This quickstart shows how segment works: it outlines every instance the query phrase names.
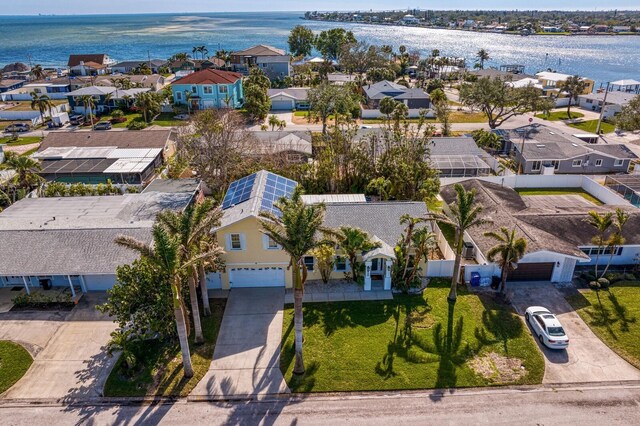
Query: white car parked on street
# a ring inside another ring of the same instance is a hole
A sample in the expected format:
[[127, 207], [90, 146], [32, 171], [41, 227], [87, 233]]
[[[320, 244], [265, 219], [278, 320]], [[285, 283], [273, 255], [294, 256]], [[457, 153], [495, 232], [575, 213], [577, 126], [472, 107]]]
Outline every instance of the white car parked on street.
[[556, 316], [547, 309], [540, 306], [532, 306], [526, 309], [525, 316], [526, 320], [531, 326], [541, 343], [551, 349], [566, 349], [569, 343], [569, 339]]

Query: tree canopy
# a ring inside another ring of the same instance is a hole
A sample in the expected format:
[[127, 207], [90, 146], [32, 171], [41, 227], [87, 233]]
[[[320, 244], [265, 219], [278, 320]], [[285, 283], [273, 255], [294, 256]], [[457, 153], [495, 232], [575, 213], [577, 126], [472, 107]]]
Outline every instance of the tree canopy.
[[334, 28], [328, 30], [322, 31], [318, 36], [315, 43], [317, 50], [321, 53], [323, 57], [330, 59], [338, 59], [344, 45], [358, 42], [357, 41], [353, 33], [342, 28]]
[[312, 53], [315, 37], [311, 29], [302, 25], [297, 25], [292, 29], [288, 38], [288, 44], [290, 52], [295, 56], [307, 56]]

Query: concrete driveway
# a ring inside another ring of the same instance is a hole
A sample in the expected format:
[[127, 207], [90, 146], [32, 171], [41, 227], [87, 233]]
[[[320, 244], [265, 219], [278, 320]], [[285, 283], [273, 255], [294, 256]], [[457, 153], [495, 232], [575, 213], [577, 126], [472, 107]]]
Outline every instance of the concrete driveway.
[[[614, 352], [595, 335], [568, 303], [562, 294], [551, 283], [537, 283], [533, 284], [519, 283], [512, 283], [510, 288], [514, 291], [513, 302], [514, 306], [524, 321], [524, 313], [527, 307], [535, 305], [546, 307], [559, 318], [570, 340], [569, 348], [565, 350], [552, 350], [545, 347], [534, 337], [544, 355], [545, 361], [545, 374], [542, 382], [546, 384], [611, 381], [640, 380], [640, 371], [629, 364]], [[531, 332], [531, 327], [527, 324]]]
[[[95, 310], [95, 305], [102, 302], [103, 298], [101, 294], [86, 294], [75, 309], [62, 318], [46, 320], [28, 318], [28, 314], [23, 314], [24, 319], [0, 320], [0, 338], [13, 340], [25, 345], [34, 357], [34, 362], [23, 378], [4, 394], [4, 398], [21, 399], [50, 399], [66, 401], [82, 398], [101, 396], [104, 383], [115, 361], [106, 355], [105, 346], [116, 326], [112, 321]], [[42, 313], [34, 318], [43, 317]]]
[[191, 397], [211, 397], [223, 399], [290, 392], [279, 368], [283, 318], [284, 288], [249, 288], [247, 289], [232, 289], [227, 302], [210, 369], [191, 393]]

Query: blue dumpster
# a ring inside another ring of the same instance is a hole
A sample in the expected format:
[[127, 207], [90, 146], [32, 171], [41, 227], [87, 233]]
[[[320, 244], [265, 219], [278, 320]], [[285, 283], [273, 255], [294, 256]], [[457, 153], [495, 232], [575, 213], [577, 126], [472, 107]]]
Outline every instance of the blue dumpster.
[[479, 273], [477, 272], [472, 272], [471, 274], [470, 283], [472, 287], [476, 287], [480, 286], [480, 284], [481, 278]]

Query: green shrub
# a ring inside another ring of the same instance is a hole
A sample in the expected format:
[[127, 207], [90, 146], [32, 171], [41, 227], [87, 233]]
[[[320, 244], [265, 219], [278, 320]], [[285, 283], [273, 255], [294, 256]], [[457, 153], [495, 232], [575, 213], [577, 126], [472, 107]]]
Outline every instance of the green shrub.
[[124, 112], [121, 110], [117, 109], [113, 111], [112, 110], [111, 115], [112, 119], [117, 119], [125, 117], [124, 116]]
[[51, 182], [47, 184], [44, 193], [44, 197], [64, 197], [69, 195], [69, 190], [65, 184], [60, 182]]
[[610, 281], [607, 279], [603, 277], [604, 278], [599, 278], [597, 281], [598, 284], [601, 289], [605, 289], [609, 288], [610, 285]]
[[589, 287], [593, 290], [598, 290], [600, 289], [600, 285], [599, 282], [594, 280], [589, 282]]
[[59, 304], [73, 306], [73, 301], [70, 293], [62, 292], [54, 292], [50, 293], [40, 292], [35, 292], [30, 294], [23, 293], [16, 296], [12, 299], [14, 306], [21, 308], [27, 308], [42, 309], [54, 304]]
[[139, 193], [139, 191], [138, 187], [134, 186], [129, 186], [126, 188], [126, 192], [129, 193]]
[[147, 124], [142, 121], [134, 120], [127, 125], [127, 128], [130, 130], [141, 130], [147, 127]]

